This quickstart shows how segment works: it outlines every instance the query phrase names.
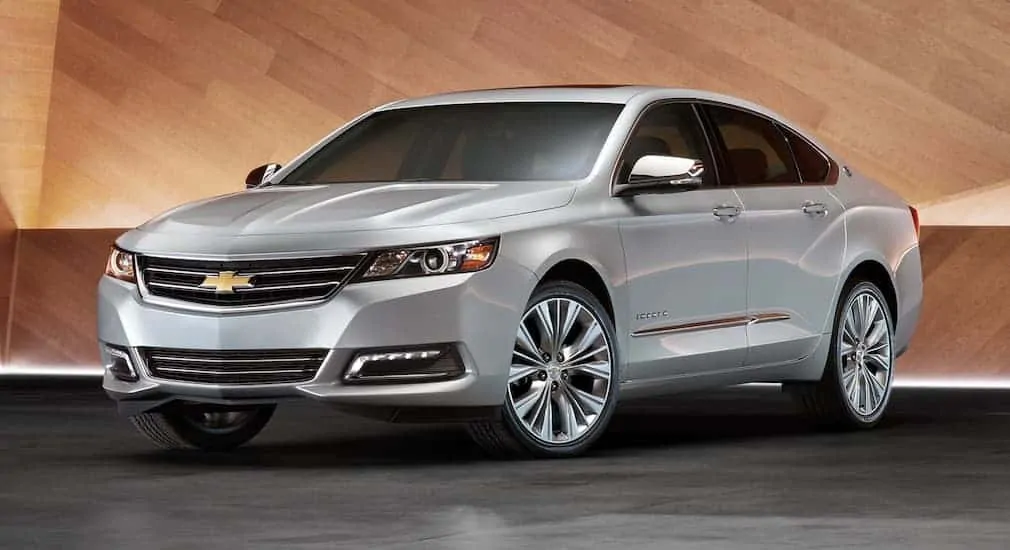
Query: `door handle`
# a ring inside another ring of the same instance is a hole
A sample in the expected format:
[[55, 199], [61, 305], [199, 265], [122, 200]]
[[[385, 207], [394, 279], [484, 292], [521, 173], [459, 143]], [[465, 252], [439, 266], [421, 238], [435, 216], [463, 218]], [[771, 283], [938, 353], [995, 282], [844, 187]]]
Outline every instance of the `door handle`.
[[810, 201], [805, 201], [801, 208], [804, 213], [810, 215], [822, 216], [827, 214], [828, 210], [827, 206], [823, 203], [814, 202]]
[[713, 210], [713, 214], [717, 217], [721, 219], [727, 218], [732, 219], [738, 216], [741, 211], [740, 207], [733, 205], [724, 205], [726, 204], [717, 206]]

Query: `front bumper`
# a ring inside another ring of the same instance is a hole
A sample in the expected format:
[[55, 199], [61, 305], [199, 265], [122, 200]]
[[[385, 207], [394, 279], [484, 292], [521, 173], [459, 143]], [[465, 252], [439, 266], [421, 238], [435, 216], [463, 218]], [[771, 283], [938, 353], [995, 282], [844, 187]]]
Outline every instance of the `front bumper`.
[[[217, 403], [270, 403], [292, 398], [309, 398], [349, 408], [492, 408], [503, 403], [512, 347], [522, 310], [535, 283], [535, 274], [501, 257], [491, 268], [477, 273], [374, 282], [348, 285], [328, 301], [313, 305], [252, 312], [204, 312], [175, 309], [144, 302], [136, 286], [103, 276], [98, 291], [98, 336], [103, 364], [111, 362], [106, 344], [127, 349], [139, 378], [134, 382], [122, 381], [107, 370], [102, 383], [107, 394], [119, 402], [123, 414], [136, 414], [178, 400]], [[154, 377], [137, 349], [143, 347], [201, 350], [255, 350], [317, 348], [330, 350], [314, 378], [307, 382], [275, 384], [218, 384], [175, 381]], [[376, 348], [406, 347], [446, 343], [456, 344], [465, 372], [453, 380], [408, 383], [346, 384], [341, 378], [357, 353]]]

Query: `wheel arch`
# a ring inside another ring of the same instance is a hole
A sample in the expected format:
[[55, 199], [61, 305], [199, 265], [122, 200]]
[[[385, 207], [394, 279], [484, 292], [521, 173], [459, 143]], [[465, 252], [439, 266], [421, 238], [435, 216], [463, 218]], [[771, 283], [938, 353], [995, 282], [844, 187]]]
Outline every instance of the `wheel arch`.
[[596, 297], [604, 307], [612, 321], [616, 321], [614, 306], [611, 290], [599, 270], [585, 260], [573, 258], [569, 258], [558, 261], [546, 269], [539, 278], [540, 284], [551, 281], [566, 281], [578, 284], [586, 289]]
[[854, 280], [870, 282], [877, 286], [884, 295], [892, 321], [896, 327], [898, 319], [898, 299], [894, 276], [882, 260], [874, 258], [863, 258], [853, 263], [843, 279], [840, 289], [847, 288]]

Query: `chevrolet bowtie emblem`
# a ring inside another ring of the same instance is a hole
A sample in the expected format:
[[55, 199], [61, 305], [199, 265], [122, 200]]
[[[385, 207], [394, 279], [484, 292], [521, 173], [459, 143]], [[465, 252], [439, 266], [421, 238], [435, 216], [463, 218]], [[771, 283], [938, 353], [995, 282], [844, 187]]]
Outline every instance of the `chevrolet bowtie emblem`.
[[199, 288], [214, 289], [217, 294], [230, 294], [234, 293], [236, 289], [243, 289], [252, 288], [253, 286], [250, 282], [252, 276], [237, 275], [235, 271], [224, 271], [214, 275], [207, 275]]

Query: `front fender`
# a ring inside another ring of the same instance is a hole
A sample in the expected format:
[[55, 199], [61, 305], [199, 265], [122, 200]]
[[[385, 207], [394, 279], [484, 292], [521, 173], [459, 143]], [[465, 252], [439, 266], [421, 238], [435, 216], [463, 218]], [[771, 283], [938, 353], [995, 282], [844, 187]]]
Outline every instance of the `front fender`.
[[624, 255], [620, 235], [616, 224], [596, 223], [573, 224], [513, 232], [503, 235], [501, 252], [517, 264], [522, 265], [534, 273], [536, 282], [528, 289], [530, 295], [549, 270], [564, 261], [573, 260], [583, 262], [596, 271], [606, 286], [614, 312], [614, 322], [618, 340], [617, 344], [622, 349], [627, 349], [629, 328], [627, 321], [626, 273]]

